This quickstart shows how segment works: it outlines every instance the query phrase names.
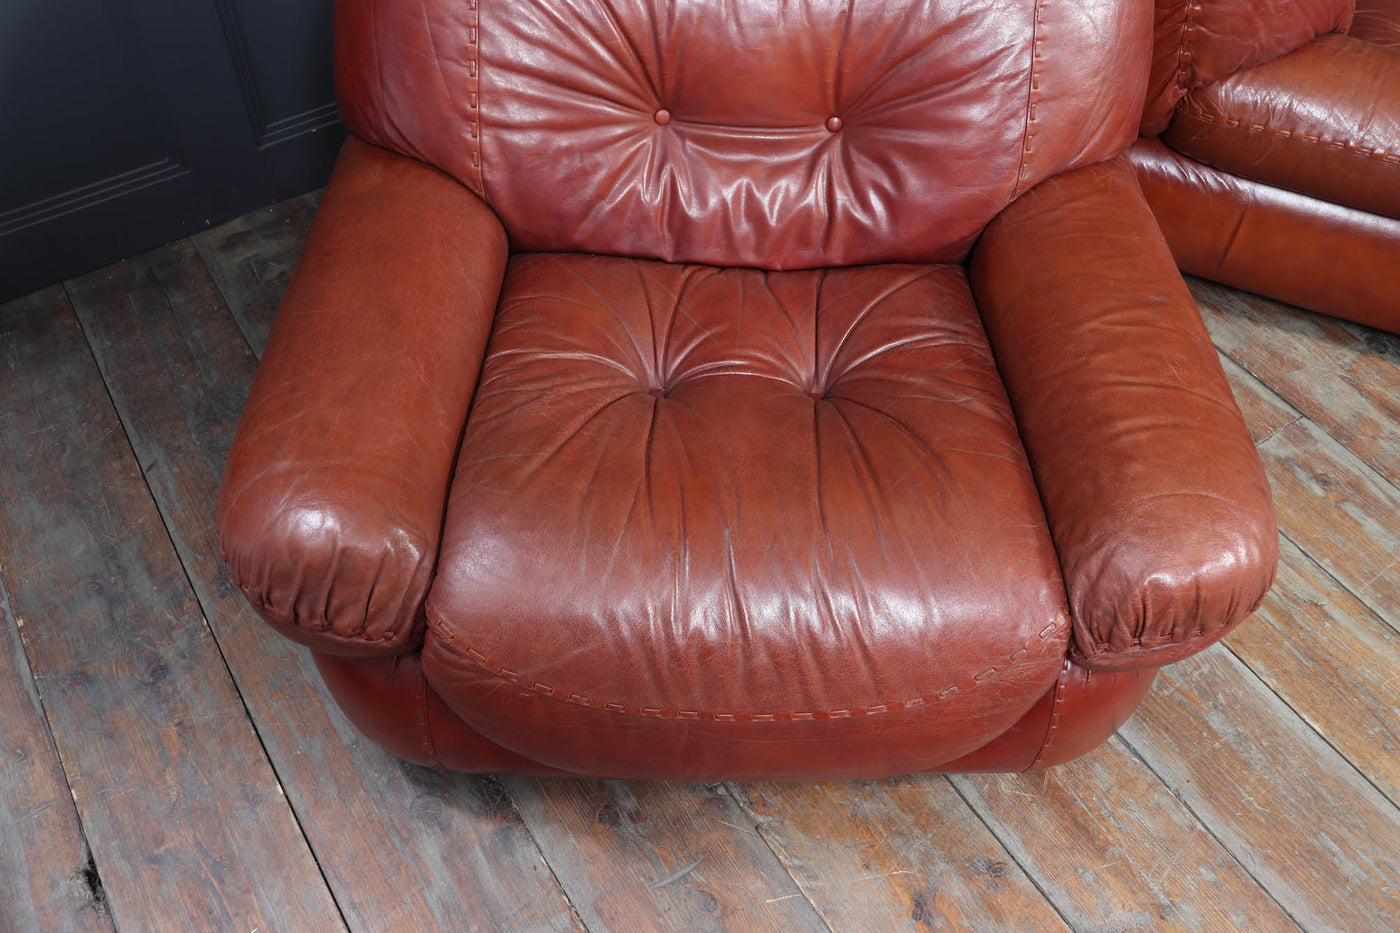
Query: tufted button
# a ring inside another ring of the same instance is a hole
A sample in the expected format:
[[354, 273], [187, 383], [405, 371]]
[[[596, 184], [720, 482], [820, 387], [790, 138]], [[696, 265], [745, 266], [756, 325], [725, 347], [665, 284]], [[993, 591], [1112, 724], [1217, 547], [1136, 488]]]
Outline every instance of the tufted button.
[[653, 398], [662, 398], [666, 396], [666, 390], [663, 388], [650, 388], [648, 394]]
[[839, 116], [832, 115], [826, 120], [825, 125], [828, 130], [833, 133], [838, 131], [843, 127], [843, 122]]
[[655, 111], [654, 116], [654, 121], [659, 125], [663, 126], [669, 123], [671, 119], [671, 115], [667, 109], [662, 108]]

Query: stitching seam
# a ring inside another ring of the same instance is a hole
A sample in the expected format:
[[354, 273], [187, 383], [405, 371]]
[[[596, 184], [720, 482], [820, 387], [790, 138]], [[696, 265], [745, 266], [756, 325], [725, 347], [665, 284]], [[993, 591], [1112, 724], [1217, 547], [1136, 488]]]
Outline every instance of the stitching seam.
[[440, 765], [440, 760], [436, 751], [431, 735], [428, 710], [426, 677], [420, 663], [417, 670], [415, 694], [418, 718], [420, 740], [433, 763]]
[[1252, 134], [1273, 136], [1280, 139], [1299, 141], [1347, 153], [1360, 155], [1390, 164], [1400, 164], [1400, 153], [1386, 151], [1379, 148], [1371, 149], [1364, 146], [1343, 141], [1325, 139], [1319, 136], [1297, 133], [1291, 130], [1248, 122], [1222, 114], [1208, 113], [1195, 104], [1189, 104], [1186, 108], [1188, 116], [1222, 127], [1246, 131]]
[[484, 175], [482, 169], [480, 137], [481, 125], [479, 102], [479, 61], [480, 57], [478, 0], [470, 0], [469, 7], [470, 18], [468, 32], [468, 100], [470, 111], [470, 150], [473, 178], [478, 194], [485, 200]]
[[1067, 691], [1067, 679], [1072, 669], [1067, 661], [1057, 681], [1055, 694], [1052, 704], [1052, 709], [1043, 743], [1032, 762], [1025, 770], [1032, 770], [1039, 764], [1053, 744], [1062, 718], [1061, 708]]
[[1175, 84], [1180, 96], [1184, 96], [1188, 89], [1186, 83], [1186, 73], [1194, 56], [1189, 47], [1191, 36], [1196, 26], [1196, 20], [1201, 8], [1199, 3], [1188, 0], [1185, 10], [1181, 35], [1178, 48]]
[[1004, 660], [972, 677], [969, 683], [952, 685], [940, 691], [907, 699], [859, 707], [822, 711], [768, 712], [723, 712], [641, 706], [603, 700], [525, 678], [467, 644], [449, 629], [440, 617], [430, 621], [437, 631], [459, 654], [479, 667], [526, 690], [566, 703], [633, 716], [713, 722], [781, 722], [857, 718], [904, 710], [945, 699], [984, 683], [1007, 669], [1035, 646], [1066, 626], [1067, 622], [1052, 622]]
[[1027, 112], [1021, 157], [1011, 195], [1012, 200], [1020, 193], [1024, 181], [1030, 172], [1034, 138], [1036, 131], [1036, 110], [1039, 99], [1040, 67], [1044, 59], [1041, 54], [1043, 9], [1045, 0], [1037, 0], [1034, 9], [1031, 55], [1031, 64], [1027, 102]]

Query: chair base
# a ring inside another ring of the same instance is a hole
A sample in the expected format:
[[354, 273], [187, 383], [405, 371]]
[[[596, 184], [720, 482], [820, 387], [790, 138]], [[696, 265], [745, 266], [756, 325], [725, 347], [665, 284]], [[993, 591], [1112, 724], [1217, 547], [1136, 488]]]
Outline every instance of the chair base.
[[1400, 331], [1400, 220], [1345, 207], [1222, 172], [1177, 153], [1155, 138], [1142, 138], [1129, 150], [1140, 184], [1181, 271], [1316, 311], [1394, 332]]
[[[352, 658], [313, 652], [314, 661], [327, 687], [348, 718], [362, 733], [399, 757], [418, 764], [469, 773], [501, 773], [548, 777], [622, 778], [622, 774], [578, 774], [554, 769], [505, 749], [471, 728], [447, 707], [424, 677], [420, 655], [412, 654], [383, 658]], [[1086, 669], [1066, 660], [1057, 681], [1012, 728], [975, 751], [929, 770], [942, 773], [1013, 772], [1044, 769], [1079, 757], [1106, 741], [1136, 709], [1156, 676], [1156, 669], [1111, 673]], [[825, 777], [814, 770], [811, 780]]]

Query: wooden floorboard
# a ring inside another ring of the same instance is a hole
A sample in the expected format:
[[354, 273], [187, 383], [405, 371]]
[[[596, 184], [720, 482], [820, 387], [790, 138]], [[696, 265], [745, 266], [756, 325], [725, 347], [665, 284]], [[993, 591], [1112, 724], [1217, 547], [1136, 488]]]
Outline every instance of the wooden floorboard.
[[326, 931], [342, 926], [336, 909], [251, 726], [152, 501], [63, 289], [55, 287], [0, 307], [0, 491], [0, 560], [10, 604], [113, 918], [119, 929], [288, 928]]
[[52, 741], [3, 582], [0, 582], [0, 931], [18, 933], [25, 930], [100, 931], [113, 929], [67, 782]]
[[429, 917], [442, 926], [566, 929], [572, 926], [566, 900], [508, 799], [490, 779], [438, 774], [398, 764], [355, 732], [337, 711], [306, 652], [264, 625], [230, 581], [218, 553], [213, 510], [223, 463], [256, 363], [192, 243], [184, 240], [69, 283], [75, 306], [145, 476], [279, 778], [352, 929], [372, 931], [411, 928]]
[[1283, 540], [1278, 582], [1258, 614], [1204, 655], [1168, 669], [1121, 736], [1081, 760], [1043, 774], [800, 784], [673, 784], [473, 778], [404, 765], [358, 736], [336, 709], [303, 651], [264, 627], [226, 578], [213, 533], [214, 495], [236, 419], [317, 201], [313, 193], [0, 308], [0, 586], [0, 625], [0, 754], [0, 812], [0, 929], [182, 929], [350, 929], [1119, 930], [1400, 929], [1400, 565], [1400, 339], [1198, 281], [1192, 287], [1274, 485]]
[[1067, 926], [1013, 857], [940, 775], [918, 775], [877, 781], [731, 785], [733, 795], [757, 821], [756, 827], [832, 930], [877, 932], [906, 928], [947, 929], [1060, 930]]
[[1309, 930], [1395, 930], [1400, 922], [1400, 812], [1221, 644], [1163, 670], [1139, 711], [1119, 733], [1132, 749], [1291, 916]]

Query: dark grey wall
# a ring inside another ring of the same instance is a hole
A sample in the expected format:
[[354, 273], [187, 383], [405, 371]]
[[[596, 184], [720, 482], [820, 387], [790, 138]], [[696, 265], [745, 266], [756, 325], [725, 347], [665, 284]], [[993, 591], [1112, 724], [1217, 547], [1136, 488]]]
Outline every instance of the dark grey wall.
[[324, 183], [343, 135], [336, 116], [331, 69], [331, 0], [3, 0], [0, 4], [0, 300], [82, 272]]

